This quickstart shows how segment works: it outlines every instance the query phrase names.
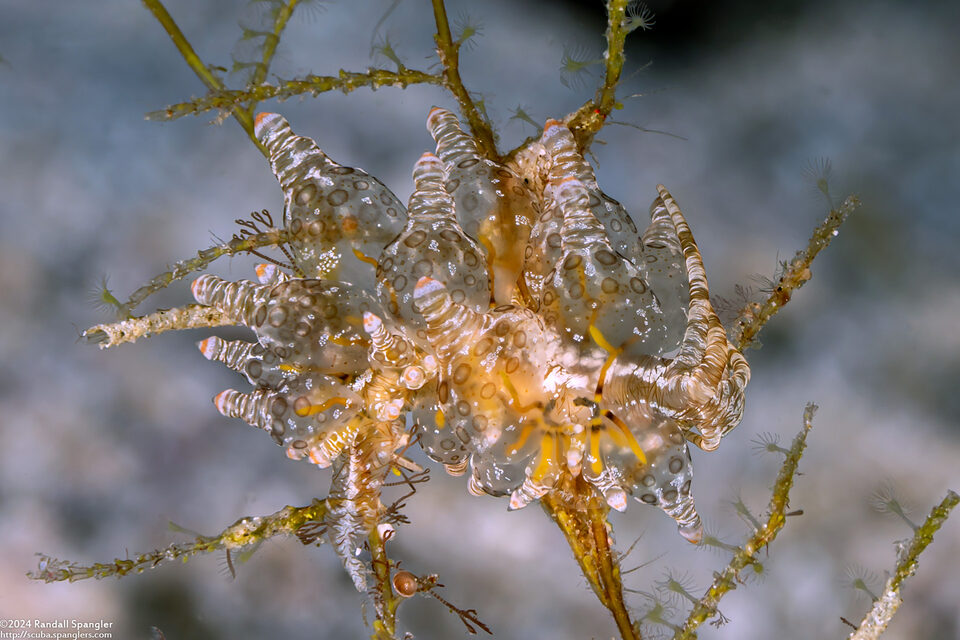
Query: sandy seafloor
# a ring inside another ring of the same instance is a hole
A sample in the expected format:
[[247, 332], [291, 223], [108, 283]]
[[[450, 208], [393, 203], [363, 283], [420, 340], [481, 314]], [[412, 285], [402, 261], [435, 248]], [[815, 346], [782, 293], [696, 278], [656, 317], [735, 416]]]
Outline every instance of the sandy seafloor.
[[[729, 625], [703, 628], [701, 638], [743, 640], [841, 638], [869, 605], [848, 583], [847, 570], [881, 576], [894, 565], [894, 541], [910, 535], [905, 523], [871, 508], [871, 494], [889, 483], [918, 520], [960, 480], [960, 251], [960, 105], [957, 3], [791, 2], [774, 11], [753, 3], [713, 3], [709, 9], [661, 2], [654, 32], [632, 34], [624, 98], [616, 119], [674, 136], [611, 125], [594, 149], [601, 186], [641, 219], [661, 181], [676, 195], [701, 245], [714, 295], [732, 297], [735, 284], [754, 285], [804, 243], [826, 206], [803, 169], [819, 156], [831, 159], [833, 196], [857, 193], [864, 204], [813, 268], [813, 279], [763, 333], [764, 348], [748, 352], [753, 371], [744, 420], [715, 453], [694, 452], [694, 496], [707, 523], [733, 542], [746, 531], [729, 503], [739, 495], [759, 516], [776, 473], [776, 455], [755, 455], [750, 442], [767, 431], [787, 442], [799, 428], [805, 402], [821, 405], [790, 506], [799, 510], [765, 559], [766, 577], [739, 588], [721, 604]], [[88, 3], [0, 1], [0, 376], [0, 619], [111, 620], [115, 638], [149, 638], [154, 625], [169, 639], [365, 637], [358, 597], [330, 548], [305, 549], [295, 540], [273, 540], [228, 578], [221, 554], [123, 579], [47, 585], [25, 579], [38, 551], [87, 563], [183, 541], [166, 523], [211, 534], [243, 515], [263, 514], [325, 494], [330, 473], [287, 460], [263, 433], [217, 415], [209, 398], [243, 380], [202, 358], [193, 345], [205, 332], [172, 333], [104, 353], [77, 340], [79, 330], [107, 318], [88, 302], [102, 276], [123, 296], [175, 261], [237, 230], [232, 220], [260, 208], [281, 211], [282, 196], [266, 164], [235, 124], [212, 125], [210, 114], [163, 124], [145, 121], [142, 114], [204, 91], [149, 13], [133, 0]], [[391, 551], [413, 571], [439, 573], [451, 601], [475, 608], [501, 638], [608, 638], [616, 629], [581, 577], [560, 535], [537, 506], [509, 514], [504, 500], [469, 497], [464, 480], [437, 471], [412, 502]], [[468, 4], [485, 29], [475, 48], [462, 56], [469, 87], [483, 93], [506, 148], [531, 135], [533, 127], [508, 118], [519, 103], [538, 121], [570, 113], [594, 90], [597, 68], [576, 91], [564, 86], [558, 69], [564, 45], [579, 44], [598, 58], [602, 50], [600, 4], [491, 1]], [[413, 87], [268, 103], [340, 161], [366, 168], [407, 199], [412, 163], [433, 144], [423, 125], [429, 106], [453, 102], [437, 88]], [[340, 2], [292, 24], [274, 68], [282, 77], [368, 67], [372, 28], [388, 2]], [[885, 638], [944, 640], [960, 637], [960, 519], [959, 515], [942, 530], [904, 591], [905, 603]], [[620, 547], [644, 535], [624, 566], [651, 563], [627, 576], [628, 587], [646, 592], [670, 570], [701, 591], [725, 558], [690, 547], [660, 511], [635, 504], [612, 520]], [[177, 0], [168, 6], [205, 61], [229, 67], [245, 3]], [[409, 67], [429, 68], [432, 26], [426, 3], [405, 1], [382, 26]], [[460, 638], [466, 630], [434, 600], [418, 599], [400, 609], [404, 628], [420, 638]], [[187, 283], [178, 283], [146, 303], [142, 312], [189, 301]], [[212, 272], [234, 279], [251, 277], [252, 258], [218, 262]], [[628, 602], [641, 613], [650, 601], [633, 592]], [[449, 2], [454, 17], [469, 3]]]

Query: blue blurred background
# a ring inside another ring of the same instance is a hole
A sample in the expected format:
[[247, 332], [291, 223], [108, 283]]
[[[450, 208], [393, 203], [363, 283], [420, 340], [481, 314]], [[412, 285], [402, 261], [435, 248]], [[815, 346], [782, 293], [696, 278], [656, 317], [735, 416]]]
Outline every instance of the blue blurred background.
[[[813, 279], [762, 334], [763, 348], [747, 353], [754, 371], [744, 421], [714, 454], [694, 453], [697, 506], [714, 530], [733, 543], [747, 530], [729, 503], [739, 497], [761, 516], [778, 466], [777, 455], [755, 455], [750, 442], [766, 431], [791, 440], [808, 400], [820, 405], [791, 505], [805, 514], [792, 519], [771, 550], [762, 584], [741, 587], [722, 602], [728, 626], [703, 629], [701, 638], [839, 638], [848, 632], [839, 617], [860, 620], [870, 601], [848, 584], [861, 572], [876, 591], [895, 560], [894, 542], [911, 534], [905, 523], [871, 508], [871, 495], [889, 484], [919, 521], [948, 488], [960, 487], [960, 251], [960, 86], [957, 2], [681, 2], [650, 2], [657, 24], [630, 37], [619, 121], [664, 134], [611, 123], [593, 148], [600, 184], [641, 220], [661, 182], [683, 207], [703, 251], [714, 295], [735, 299], [735, 285], [754, 286], [803, 245], [828, 208], [806, 169], [829, 157], [834, 200], [856, 192], [865, 203], [813, 267]], [[221, 554], [119, 580], [48, 585], [26, 581], [37, 551], [90, 563], [185, 540], [167, 522], [211, 535], [243, 515], [263, 514], [325, 494], [330, 473], [289, 461], [262, 433], [217, 414], [209, 398], [241, 380], [202, 358], [193, 345], [205, 332], [174, 333], [104, 352], [76, 340], [81, 330], [109, 318], [90, 304], [103, 277], [121, 298], [173, 262], [237, 231], [232, 221], [264, 207], [279, 215], [283, 198], [266, 163], [233, 121], [213, 125], [211, 113], [167, 123], [145, 122], [144, 114], [205, 91], [151, 15], [133, 0], [0, 2], [0, 563], [0, 618], [114, 620], [117, 638], [148, 638], [154, 625], [169, 638], [362, 638], [360, 601], [330, 548], [304, 548], [295, 540], [272, 540], [229, 578]], [[400, 529], [392, 553], [415, 573], [438, 572], [452, 602], [476, 609], [499, 637], [610, 638], [616, 629], [582, 579], [560, 534], [536, 506], [508, 515], [505, 501], [467, 496], [464, 480], [436, 472], [406, 510], [413, 523]], [[538, 122], [570, 113], [594, 92], [600, 67], [574, 77], [559, 72], [564, 52], [600, 59], [604, 16], [601, 2], [449, 1], [449, 13], [479, 20], [484, 33], [462, 57], [464, 80], [483, 97], [506, 149], [520, 143], [534, 127], [510, 116], [518, 104]], [[341, 162], [363, 167], [407, 198], [412, 164], [432, 143], [423, 125], [430, 105], [454, 106], [437, 87], [412, 87], [266, 103]], [[319, 5], [292, 20], [273, 69], [283, 78], [390, 63], [370, 60], [374, 27], [393, 2], [362, 0]], [[904, 592], [905, 603], [885, 638], [960, 638], [960, 524], [954, 519], [939, 535]], [[622, 549], [644, 534], [624, 566], [651, 563], [628, 575], [628, 586], [646, 592], [670, 570], [701, 592], [726, 558], [689, 547], [660, 511], [634, 504], [612, 520]], [[238, 0], [171, 0], [167, 6], [206, 63], [231, 66], [231, 56], [250, 56], [237, 22], [257, 26], [257, 7]], [[405, 0], [378, 27], [410, 68], [430, 69], [433, 24], [427, 3]], [[434, 600], [414, 599], [400, 610], [407, 629], [422, 638], [463, 637], [462, 624]], [[140, 312], [189, 302], [188, 283], [179, 283], [148, 301]], [[212, 272], [234, 279], [252, 277], [251, 258], [217, 262]], [[638, 612], [650, 605], [644, 595], [629, 595]]]

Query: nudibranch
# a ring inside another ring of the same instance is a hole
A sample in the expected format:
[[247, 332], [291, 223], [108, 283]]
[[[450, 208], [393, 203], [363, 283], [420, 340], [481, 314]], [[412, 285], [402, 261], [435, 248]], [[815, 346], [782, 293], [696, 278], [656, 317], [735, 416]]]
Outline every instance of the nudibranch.
[[[750, 371], [745, 359], [729, 340], [711, 304], [701, 254], [681, 210], [666, 188], [658, 185], [648, 224], [642, 233], [624, 207], [602, 192], [566, 124], [552, 119], [522, 157], [505, 162], [484, 157], [451, 112], [434, 107], [426, 122], [437, 149], [422, 155], [413, 169], [414, 191], [405, 209], [383, 184], [361, 170], [336, 164], [310, 139], [294, 134], [284, 117], [263, 113], [256, 118], [256, 135], [266, 149], [285, 198], [284, 223], [294, 264], [289, 272], [272, 265], [258, 268], [258, 281], [229, 282], [206, 274], [192, 284], [195, 299], [254, 331], [255, 342], [228, 342], [212, 336], [199, 344], [204, 355], [242, 373], [254, 388], [246, 392], [226, 390], [214, 399], [218, 410], [269, 432], [291, 457], [338, 469], [334, 481], [346, 511], [332, 516], [367, 531], [380, 522], [379, 488], [390, 466], [414, 464], [397, 453], [415, 439], [428, 456], [456, 475], [469, 471], [469, 492], [509, 497], [509, 508], [521, 508], [552, 491], [563, 474], [581, 475], [614, 509], [625, 510], [629, 497], [659, 507], [675, 520], [683, 537], [698, 543], [703, 529], [693, 501], [690, 443], [710, 452], [740, 420]], [[347, 565], [353, 542], [335, 539]]]

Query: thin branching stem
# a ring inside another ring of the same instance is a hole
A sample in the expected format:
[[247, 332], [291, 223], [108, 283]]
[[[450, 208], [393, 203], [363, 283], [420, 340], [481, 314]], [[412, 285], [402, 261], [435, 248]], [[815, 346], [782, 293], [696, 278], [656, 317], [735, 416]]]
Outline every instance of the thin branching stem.
[[[222, 82], [208, 67], [197, 54], [163, 4], [160, 0], [142, 0], [144, 4], [152, 13], [167, 33], [188, 65], [196, 74], [210, 91], [220, 91], [224, 89]], [[235, 105], [231, 110], [234, 118], [265, 157], [269, 157], [268, 152], [257, 139], [254, 132], [254, 125], [252, 115], [239, 105]]]
[[[279, 43], [281, 35], [301, 0], [287, 0], [277, 11], [271, 33], [265, 40], [260, 64], [255, 67], [250, 84], [258, 85], [265, 81], [268, 72]], [[252, 116], [253, 105], [248, 110]]]
[[800, 459], [806, 446], [806, 438], [811, 428], [817, 405], [809, 404], [804, 411], [803, 428], [794, 439], [776, 480], [768, 510], [767, 520], [735, 552], [726, 568], [721, 572], [716, 574], [713, 582], [704, 595], [692, 609], [683, 625], [673, 636], [674, 640], [691, 640], [697, 637], [696, 629], [708, 619], [718, 614], [718, 605], [721, 598], [741, 583], [741, 573], [745, 568], [756, 564], [758, 554], [774, 540], [786, 522], [786, 513], [789, 503], [789, 495]]
[[302, 507], [287, 506], [271, 515], [242, 518], [216, 536], [197, 536], [192, 542], [172, 544], [164, 548], [137, 555], [133, 558], [115, 559], [110, 562], [85, 565], [41, 555], [37, 571], [26, 574], [32, 579], [48, 582], [67, 581], [71, 582], [93, 578], [120, 577], [134, 573], [138, 574], [173, 560], [185, 561], [195, 555], [222, 550], [234, 551], [255, 545], [278, 535], [292, 535], [306, 523], [322, 520], [327, 512], [326, 500], [315, 499], [310, 505]]
[[119, 309], [127, 315], [148, 297], [173, 283], [193, 273], [203, 270], [218, 258], [256, 250], [265, 247], [281, 245], [288, 241], [287, 232], [282, 230], [273, 229], [243, 237], [235, 237], [231, 241], [198, 251], [196, 257], [176, 262], [173, 266], [133, 292], [128, 299]]
[[371, 566], [374, 578], [373, 595], [376, 604], [377, 618], [374, 622], [373, 627], [374, 632], [371, 636], [371, 640], [394, 640], [396, 632], [396, 612], [402, 598], [396, 594], [392, 586], [391, 573], [392, 565], [387, 554], [385, 541], [379, 531], [375, 527], [368, 536], [368, 544], [371, 556]]
[[838, 235], [840, 226], [860, 205], [859, 199], [850, 195], [839, 207], [831, 211], [821, 224], [816, 227], [805, 249], [798, 251], [772, 289], [767, 299], [761, 304], [754, 304], [746, 306], [737, 319], [733, 331], [733, 341], [741, 351], [752, 344], [762, 328], [791, 298], [793, 292], [803, 286], [812, 276], [810, 268], [817, 255]]
[[417, 577], [418, 590], [420, 593], [435, 599], [458, 617], [471, 635], [477, 635], [477, 628], [481, 629], [489, 635], [494, 635], [489, 626], [482, 621], [478, 616], [477, 611], [473, 609], [465, 609], [455, 605], [437, 592], [439, 588], [445, 586], [438, 582], [438, 576], [434, 574], [422, 577]]
[[264, 83], [241, 90], [222, 89], [210, 92], [206, 95], [187, 102], [170, 105], [165, 109], [149, 113], [146, 117], [153, 120], [172, 120], [188, 115], [194, 115], [213, 110], [230, 111], [240, 104], [257, 103], [274, 98], [282, 100], [300, 95], [310, 94], [315, 96], [321, 93], [338, 90], [346, 94], [364, 86], [375, 90], [381, 87], [396, 87], [402, 89], [413, 84], [445, 84], [442, 76], [404, 68], [395, 72], [372, 68], [365, 72], [353, 72], [342, 70], [335, 76], [308, 75], [302, 78], [278, 81], [275, 85]]
[[898, 562], [894, 572], [887, 581], [881, 597], [877, 599], [856, 630], [848, 636], [850, 640], [874, 640], [882, 634], [902, 602], [901, 589], [903, 582], [915, 573], [920, 555], [933, 540], [933, 536], [942, 526], [952, 510], [960, 501], [958, 494], [950, 490], [938, 506], [934, 507], [924, 523], [917, 528], [909, 545], [898, 554]]
[[437, 29], [435, 37], [438, 55], [443, 69], [444, 86], [454, 95], [458, 102], [462, 113], [467, 119], [469, 126], [482, 154], [492, 159], [499, 158], [492, 129], [486, 119], [480, 113], [462, 82], [459, 71], [459, 52], [460, 44], [453, 40], [446, 12], [444, 0], [431, 0]]
[[[262, 84], [266, 79], [271, 64], [279, 44], [281, 35], [301, 0], [288, 0], [279, 7], [274, 18], [274, 22], [271, 32], [265, 36], [261, 60], [255, 67], [249, 85], [254, 86]], [[252, 121], [254, 117], [257, 104], [257, 100], [252, 100], [246, 104], [243, 110]]]
[[597, 100], [597, 107], [604, 118], [610, 114], [616, 104], [615, 91], [620, 79], [625, 60], [624, 51], [625, 40], [628, 32], [625, 28], [625, 13], [628, 0], [609, 0], [607, 4], [608, 18], [606, 35], [607, 45], [604, 83], [599, 92]]
[[639, 628], [631, 619], [624, 600], [619, 562], [610, 545], [608, 517], [609, 507], [597, 495], [593, 488], [580, 477], [575, 478], [565, 473], [557, 487], [541, 498], [541, 504], [563, 533], [584, 575], [598, 598], [610, 611], [624, 640], [641, 640]]
[[627, 0], [607, 0], [607, 11], [608, 16], [606, 34], [607, 46], [604, 58], [605, 62], [604, 82], [594, 98], [588, 101], [566, 119], [566, 123], [572, 132], [581, 151], [587, 151], [595, 134], [604, 126], [606, 119], [617, 105], [616, 91], [625, 62], [624, 45], [628, 31], [625, 27]]

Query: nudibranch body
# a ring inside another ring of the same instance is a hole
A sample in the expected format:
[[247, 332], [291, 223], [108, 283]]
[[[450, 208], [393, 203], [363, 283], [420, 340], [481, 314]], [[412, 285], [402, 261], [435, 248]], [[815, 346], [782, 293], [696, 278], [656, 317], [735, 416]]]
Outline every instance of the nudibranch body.
[[680, 208], [662, 185], [650, 209], [650, 223], [641, 234], [623, 206], [601, 192], [591, 169], [564, 123], [549, 120], [536, 149], [539, 156], [504, 163], [484, 157], [450, 112], [435, 107], [427, 125], [437, 144], [436, 155], [426, 152], [413, 168], [415, 188], [406, 211], [376, 178], [332, 162], [311, 139], [295, 135], [281, 115], [259, 115], [255, 132], [268, 151], [286, 200], [285, 221], [295, 262], [293, 274], [271, 266], [258, 269], [259, 283], [202, 276], [192, 286], [197, 301], [254, 330], [256, 342], [202, 341], [203, 354], [243, 374], [255, 388], [251, 392], [225, 391], [215, 398], [219, 411], [268, 431], [292, 458], [306, 457], [321, 467], [333, 465], [350, 521], [369, 530], [383, 513], [378, 490], [390, 466], [416, 466], [397, 453], [413, 439], [452, 475], [470, 470], [470, 492], [510, 497], [510, 508], [521, 508], [552, 490], [563, 474], [581, 475], [614, 509], [625, 510], [628, 496], [659, 507], [676, 521], [682, 535], [695, 543], [703, 534], [691, 493], [692, 468], [688, 442], [710, 451], [741, 418], [749, 367], [728, 339], [711, 305], [699, 251]]

